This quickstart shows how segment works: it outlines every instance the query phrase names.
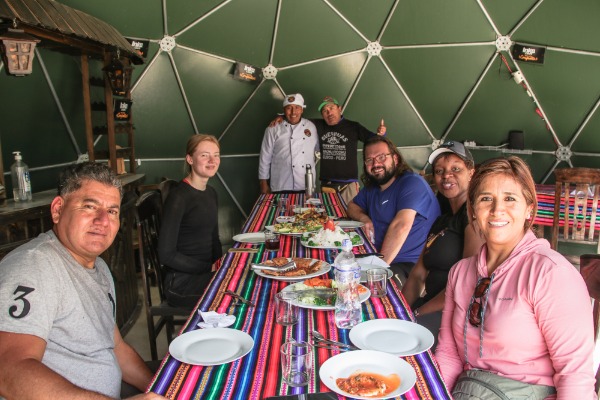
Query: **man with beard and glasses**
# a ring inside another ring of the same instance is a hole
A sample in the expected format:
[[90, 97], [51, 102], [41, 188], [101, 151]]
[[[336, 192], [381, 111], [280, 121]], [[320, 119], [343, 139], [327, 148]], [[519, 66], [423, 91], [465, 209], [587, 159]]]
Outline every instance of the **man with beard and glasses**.
[[383, 136], [373, 136], [365, 141], [363, 154], [364, 160], [364, 172], [361, 178], [365, 188], [350, 202], [347, 212], [350, 217], [365, 224], [364, 229], [374, 243], [379, 252], [383, 254], [383, 260], [391, 266], [392, 270], [403, 284], [419, 257], [431, 226], [440, 214], [440, 206], [433, 192], [426, 181], [418, 174], [414, 173], [391, 141]]

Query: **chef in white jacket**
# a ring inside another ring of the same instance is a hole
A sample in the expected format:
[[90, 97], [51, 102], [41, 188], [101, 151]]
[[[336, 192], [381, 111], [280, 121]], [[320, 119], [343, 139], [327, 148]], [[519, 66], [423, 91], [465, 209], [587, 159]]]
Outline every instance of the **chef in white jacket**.
[[315, 152], [319, 152], [319, 142], [315, 125], [310, 121], [301, 117], [305, 107], [303, 96], [299, 93], [286, 95], [283, 104], [285, 121], [272, 127], [268, 127], [265, 131], [261, 148], [259, 164], [259, 181], [261, 193], [282, 193], [305, 192], [305, 180], [306, 166], [310, 165], [314, 174], [315, 169]]

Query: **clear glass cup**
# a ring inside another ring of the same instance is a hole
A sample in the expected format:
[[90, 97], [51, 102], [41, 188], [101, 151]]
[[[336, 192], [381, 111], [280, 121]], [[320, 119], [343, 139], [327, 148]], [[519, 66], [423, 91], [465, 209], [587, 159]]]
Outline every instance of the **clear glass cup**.
[[272, 231], [266, 230], [265, 233], [265, 246], [267, 250], [272, 251], [277, 251], [279, 250], [280, 234]]
[[308, 385], [312, 376], [313, 370], [313, 355], [312, 344], [305, 342], [290, 341], [282, 344], [280, 351], [281, 355], [282, 375], [285, 382], [290, 386], [295, 387], [299, 387]]
[[373, 268], [366, 271], [367, 279], [367, 286], [371, 292], [371, 297], [382, 297], [387, 295], [387, 270], [383, 268]]
[[288, 326], [296, 324], [298, 321], [299, 314], [298, 299], [298, 293], [291, 291], [283, 291], [276, 294], [275, 297], [276, 322], [281, 325]]
[[288, 199], [285, 197], [280, 197], [278, 200], [278, 215], [281, 216], [288, 216]]

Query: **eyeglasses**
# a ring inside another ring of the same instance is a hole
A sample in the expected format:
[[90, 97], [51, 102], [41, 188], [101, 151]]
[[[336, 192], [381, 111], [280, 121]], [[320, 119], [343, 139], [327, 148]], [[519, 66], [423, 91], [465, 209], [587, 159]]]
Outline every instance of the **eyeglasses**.
[[364, 164], [367, 166], [373, 165], [376, 160], [379, 163], [384, 163], [387, 157], [392, 155], [390, 154], [392, 153], [388, 153], [386, 154], [381, 154], [375, 157], [365, 159]]
[[480, 300], [479, 299], [483, 297], [489, 289], [491, 282], [491, 278], [480, 278], [474, 290], [470, 306], [468, 311], [469, 315], [469, 323], [475, 327], [479, 327], [482, 321], [483, 315], [483, 308]]

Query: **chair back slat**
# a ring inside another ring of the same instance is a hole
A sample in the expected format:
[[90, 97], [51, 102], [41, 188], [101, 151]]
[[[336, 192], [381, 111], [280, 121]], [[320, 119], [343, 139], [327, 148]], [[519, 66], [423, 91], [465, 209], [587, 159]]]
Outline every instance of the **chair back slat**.
[[158, 236], [160, 231], [162, 212], [162, 204], [161, 195], [158, 190], [152, 190], [142, 194], [136, 205], [137, 218], [140, 265], [142, 272], [142, 277], [147, 305], [151, 307], [152, 303], [150, 292], [151, 281], [154, 280], [158, 286], [161, 302], [163, 298], [162, 287], [162, 269], [159, 260], [157, 251], [158, 245]]

